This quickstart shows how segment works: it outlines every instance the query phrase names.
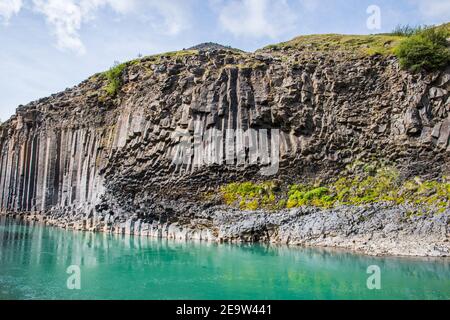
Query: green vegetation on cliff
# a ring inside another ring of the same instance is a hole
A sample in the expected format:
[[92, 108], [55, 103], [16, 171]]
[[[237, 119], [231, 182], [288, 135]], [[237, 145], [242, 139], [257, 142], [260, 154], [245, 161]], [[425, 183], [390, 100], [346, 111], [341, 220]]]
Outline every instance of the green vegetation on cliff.
[[434, 28], [418, 28], [417, 30], [405, 28], [403, 32], [408, 35], [398, 46], [395, 50], [395, 53], [399, 59], [402, 67], [415, 72], [422, 70], [431, 71], [438, 70], [444, 67], [450, 63], [450, 51], [448, 47], [447, 38], [450, 37], [450, 32], [448, 27]]
[[250, 182], [245, 182], [243, 183], [231, 183], [221, 188], [221, 193], [226, 204], [231, 205], [238, 204], [241, 209], [255, 210], [262, 206], [263, 207], [270, 207], [274, 205], [276, 200], [275, 193], [278, 189], [276, 184], [273, 182], [265, 182], [257, 184]]
[[273, 51], [293, 49], [304, 51], [317, 51], [321, 52], [340, 51], [352, 52], [363, 56], [382, 55], [396, 55], [399, 59], [402, 67], [415, 72], [420, 70], [431, 71], [441, 69], [450, 63], [450, 53], [447, 40], [450, 36], [450, 23], [439, 26], [423, 27], [398, 26], [391, 34], [357, 35], [349, 35], [331, 34], [299, 36], [289, 41], [265, 47]]
[[351, 51], [365, 55], [383, 54], [384, 55], [393, 54], [396, 47], [404, 38], [403, 36], [391, 35], [352, 35], [330, 34], [324, 34], [322, 35], [310, 35], [297, 37], [289, 41], [274, 45], [267, 46], [265, 49], [271, 49], [275, 50], [284, 49], [291, 49], [293, 48], [308, 51], [322, 51], [326, 52], [331, 51]]
[[[421, 27], [399, 26], [391, 33], [387, 34], [361, 35], [352, 35], [330, 34], [299, 36], [289, 41], [265, 47], [266, 50], [279, 51], [289, 50], [327, 52], [344, 51], [363, 56], [384, 55], [396, 55], [402, 67], [414, 72], [422, 70], [431, 71], [443, 68], [450, 63], [450, 52], [447, 40], [450, 36], [450, 23], [435, 27]], [[106, 94], [111, 97], [116, 97], [123, 85], [123, 76], [126, 69], [132, 66], [141, 65], [149, 69], [150, 64], [160, 63], [162, 59], [173, 59], [181, 61], [181, 57], [198, 54], [197, 47], [185, 50], [176, 51], [142, 57], [125, 63], [118, 64], [102, 74], [107, 82], [103, 89]], [[266, 64], [255, 61], [248, 55], [239, 50], [213, 44], [201, 44], [198, 48], [202, 49], [227, 49], [243, 55], [249, 58], [248, 63], [233, 65], [242, 68], [257, 68]]]
[[105, 92], [106, 90], [107, 94], [113, 97], [117, 95], [118, 91], [120, 90], [123, 83], [122, 78], [123, 72], [125, 69], [127, 65], [127, 63], [123, 63], [121, 64], [117, 64], [105, 73], [105, 76], [108, 82], [107, 86], [105, 88]]
[[409, 180], [402, 180], [396, 170], [388, 168], [382, 168], [371, 174], [353, 177], [343, 177], [334, 182], [326, 184], [316, 183], [291, 185], [286, 189], [281, 188], [274, 182], [253, 183], [249, 182], [229, 184], [221, 188], [220, 193], [225, 204], [237, 207], [243, 210], [294, 208], [304, 206], [313, 206], [321, 208], [329, 208], [339, 205], [361, 205], [379, 202], [388, 202], [396, 204], [402, 204], [407, 203], [434, 207], [441, 211], [450, 207], [450, 182], [445, 178], [440, 181], [422, 181], [417, 178]]
[[180, 51], [169, 52], [143, 57], [123, 63], [116, 62], [114, 66], [107, 71], [102, 74], [105, 79], [106, 79], [107, 83], [103, 89], [109, 97], [114, 97], [118, 94], [121, 89], [123, 85], [123, 76], [126, 69], [132, 66], [140, 65], [144, 62], [159, 63], [162, 58], [173, 59], [177, 59], [184, 56], [193, 55], [199, 52], [196, 50], [184, 50]]

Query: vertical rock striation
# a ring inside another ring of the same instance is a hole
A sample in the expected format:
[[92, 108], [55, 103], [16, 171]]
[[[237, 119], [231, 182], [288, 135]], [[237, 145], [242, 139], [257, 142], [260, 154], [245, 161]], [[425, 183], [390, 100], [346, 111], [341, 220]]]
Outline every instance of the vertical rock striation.
[[[226, 159], [227, 130], [270, 129], [279, 130], [280, 169], [274, 177], [286, 183], [317, 177], [328, 179], [342, 172], [348, 163], [384, 159], [396, 165], [405, 176], [416, 175], [431, 178], [450, 173], [449, 145], [450, 127], [450, 69], [428, 74], [413, 75], [400, 70], [393, 57], [355, 57], [344, 52], [301, 52], [290, 50], [275, 54], [269, 49], [252, 54], [222, 50], [190, 52], [144, 58], [129, 64], [122, 75], [123, 85], [116, 98], [108, 96], [104, 90], [107, 81], [103, 75], [96, 75], [72, 89], [18, 108], [18, 113], [0, 127], [0, 207], [2, 212], [37, 212], [64, 215], [89, 215], [125, 218], [134, 215], [148, 217], [182, 209], [164, 204], [198, 199], [204, 191], [211, 190], [223, 183], [240, 180], [266, 180], [246, 149], [235, 149], [232, 163]], [[182, 163], [172, 162], [180, 142], [192, 143], [197, 133], [207, 139], [205, 132], [211, 129], [221, 132], [224, 138], [218, 144], [220, 159], [205, 166], [198, 166], [195, 152], [186, 156], [190, 159]], [[255, 137], [257, 143], [271, 145], [270, 133], [267, 142]], [[238, 165], [240, 156], [243, 163]]]

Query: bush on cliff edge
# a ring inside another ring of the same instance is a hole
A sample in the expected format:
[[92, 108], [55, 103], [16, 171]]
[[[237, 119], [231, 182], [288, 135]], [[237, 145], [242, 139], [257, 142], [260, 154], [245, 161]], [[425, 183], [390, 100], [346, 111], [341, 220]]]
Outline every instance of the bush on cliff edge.
[[123, 83], [122, 82], [122, 75], [124, 70], [126, 66], [126, 64], [120, 64], [116, 63], [115, 66], [105, 73], [105, 75], [108, 81], [108, 84], [105, 89], [108, 94], [109, 95], [113, 97], [117, 95], [118, 92], [121, 88]]
[[416, 72], [421, 70], [430, 71], [434, 71], [443, 68], [450, 63], [450, 51], [448, 47], [447, 39], [450, 35], [450, 32], [444, 28], [423, 28], [425, 29], [420, 29], [403, 40], [396, 49], [395, 52], [400, 61], [400, 65], [404, 68]]

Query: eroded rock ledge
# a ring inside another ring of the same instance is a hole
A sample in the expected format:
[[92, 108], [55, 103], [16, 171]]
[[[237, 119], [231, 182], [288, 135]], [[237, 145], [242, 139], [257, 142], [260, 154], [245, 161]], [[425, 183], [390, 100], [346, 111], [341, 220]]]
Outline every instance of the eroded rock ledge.
[[384, 204], [375, 204], [362, 207], [344, 206], [326, 210], [308, 207], [286, 210], [274, 213], [261, 211], [253, 212], [244, 212], [223, 207], [215, 207], [198, 211], [191, 216], [178, 216], [176, 222], [172, 219], [164, 222], [154, 221], [147, 221], [134, 216], [126, 220], [107, 215], [98, 217], [86, 215], [82, 216], [73, 215], [57, 216], [33, 214], [21, 215], [22, 219], [37, 221], [71, 230], [78, 230], [181, 240], [197, 240], [219, 242], [263, 242], [293, 245], [342, 248], [370, 255], [424, 256], [433, 257], [450, 257], [450, 240], [449, 236], [450, 210], [440, 213], [430, 213], [421, 216], [409, 214], [416, 208], [407, 205], [395, 206]]

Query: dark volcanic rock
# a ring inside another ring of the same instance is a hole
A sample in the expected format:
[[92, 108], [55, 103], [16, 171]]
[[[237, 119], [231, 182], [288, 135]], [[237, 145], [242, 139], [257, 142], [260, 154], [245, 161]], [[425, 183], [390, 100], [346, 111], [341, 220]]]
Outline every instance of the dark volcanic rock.
[[[450, 174], [450, 104], [450, 69], [430, 74], [411, 74], [400, 69], [394, 57], [355, 57], [344, 52], [300, 52], [293, 49], [274, 54], [269, 48], [252, 54], [214, 48], [216, 50], [144, 58], [136, 63], [129, 64], [122, 75], [123, 85], [115, 98], [107, 96], [103, 89], [107, 83], [103, 76], [97, 75], [66, 91], [19, 108], [16, 115], [0, 127], [0, 205], [3, 212], [40, 212], [60, 216], [90, 215], [124, 222], [134, 216], [136, 220], [175, 221], [195, 213], [187, 203], [201, 200], [205, 191], [212, 191], [225, 182], [275, 179], [286, 184], [311, 178], [329, 179], [341, 173], [350, 162], [383, 159], [398, 167], [404, 176], [436, 177]], [[263, 175], [245, 149], [240, 156], [244, 166], [224, 162], [225, 153], [215, 163], [196, 167], [195, 154], [187, 154], [183, 164], [172, 161], [180, 143], [193, 143], [193, 133], [202, 134], [210, 128], [225, 133], [228, 129], [245, 130], [250, 128], [279, 130], [280, 169], [272, 176]]]

